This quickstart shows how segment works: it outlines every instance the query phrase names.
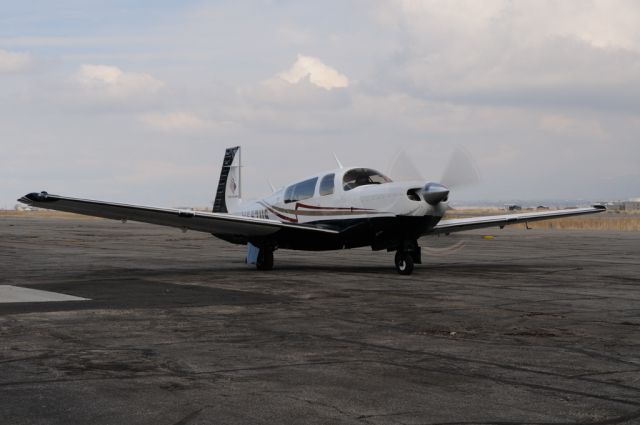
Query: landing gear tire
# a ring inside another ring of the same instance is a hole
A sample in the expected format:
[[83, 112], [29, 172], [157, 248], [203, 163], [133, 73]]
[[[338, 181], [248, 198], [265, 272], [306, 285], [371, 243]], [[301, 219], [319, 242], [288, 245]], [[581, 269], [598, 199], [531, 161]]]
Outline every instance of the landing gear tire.
[[395, 266], [398, 273], [402, 275], [408, 275], [412, 274], [414, 267], [414, 261], [411, 254], [408, 252], [399, 251], [396, 252], [395, 259]]
[[274, 259], [273, 250], [264, 248], [265, 249], [260, 249], [259, 253], [257, 258], [256, 265], [257, 270], [264, 271], [268, 271], [273, 269]]

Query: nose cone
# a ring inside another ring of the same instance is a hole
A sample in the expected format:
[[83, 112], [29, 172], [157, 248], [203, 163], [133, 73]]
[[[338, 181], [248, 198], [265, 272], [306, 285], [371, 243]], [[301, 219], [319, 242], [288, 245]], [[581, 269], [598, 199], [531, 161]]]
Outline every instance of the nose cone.
[[449, 189], [443, 185], [435, 182], [431, 182], [426, 184], [422, 190], [422, 194], [425, 201], [431, 205], [435, 205], [440, 202], [448, 200]]

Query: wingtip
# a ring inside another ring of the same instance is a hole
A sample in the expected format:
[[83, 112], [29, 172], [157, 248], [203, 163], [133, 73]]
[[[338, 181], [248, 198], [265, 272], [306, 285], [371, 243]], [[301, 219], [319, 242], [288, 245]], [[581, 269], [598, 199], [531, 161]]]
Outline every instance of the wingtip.
[[602, 211], [606, 211], [607, 209], [605, 205], [599, 204], [595, 204], [597, 205], [592, 205], [592, 207]]
[[40, 202], [46, 202], [51, 200], [53, 200], [49, 198], [49, 194], [45, 191], [40, 191], [42, 192], [34, 192], [27, 194], [19, 199], [18, 200], [18, 201], [26, 204], [30, 204]]

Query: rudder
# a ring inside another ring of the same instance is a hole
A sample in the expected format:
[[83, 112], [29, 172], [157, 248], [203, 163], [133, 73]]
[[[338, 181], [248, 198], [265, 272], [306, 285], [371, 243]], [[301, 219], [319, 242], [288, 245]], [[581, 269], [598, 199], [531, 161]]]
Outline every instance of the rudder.
[[212, 211], [219, 213], [229, 213], [229, 207], [234, 208], [239, 201], [241, 196], [240, 163], [240, 145], [226, 149], [214, 202]]

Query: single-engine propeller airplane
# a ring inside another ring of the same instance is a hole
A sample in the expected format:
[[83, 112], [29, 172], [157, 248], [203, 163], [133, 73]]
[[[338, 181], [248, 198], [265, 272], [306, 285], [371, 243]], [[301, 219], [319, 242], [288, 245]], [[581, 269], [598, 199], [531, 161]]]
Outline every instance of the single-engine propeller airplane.
[[308, 250], [313, 251], [345, 249], [370, 246], [374, 250], [395, 251], [395, 266], [398, 273], [406, 275], [411, 274], [415, 264], [421, 264], [421, 250], [417, 241], [421, 236], [432, 234], [445, 234], [473, 229], [504, 226], [519, 223], [601, 212], [606, 208], [602, 206], [453, 219], [444, 219], [450, 190], [443, 183], [419, 181], [394, 181], [376, 170], [362, 167], [344, 167], [338, 162], [339, 168], [313, 175], [288, 185], [259, 200], [242, 202], [241, 193], [241, 165], [240, 146], [226, 149], [212, 212], [142, 206], [74, 198], [49, 194], [45, 192], [27, 194], [18, 200], [31, 206], [125, 221], [129, 220], [210, 233], [226, 242], [248, 245], [247, 262], [255, 263], [258, 270], [269, 270], [273, 268], [274, 259], [273, 254], [276, 249]]

